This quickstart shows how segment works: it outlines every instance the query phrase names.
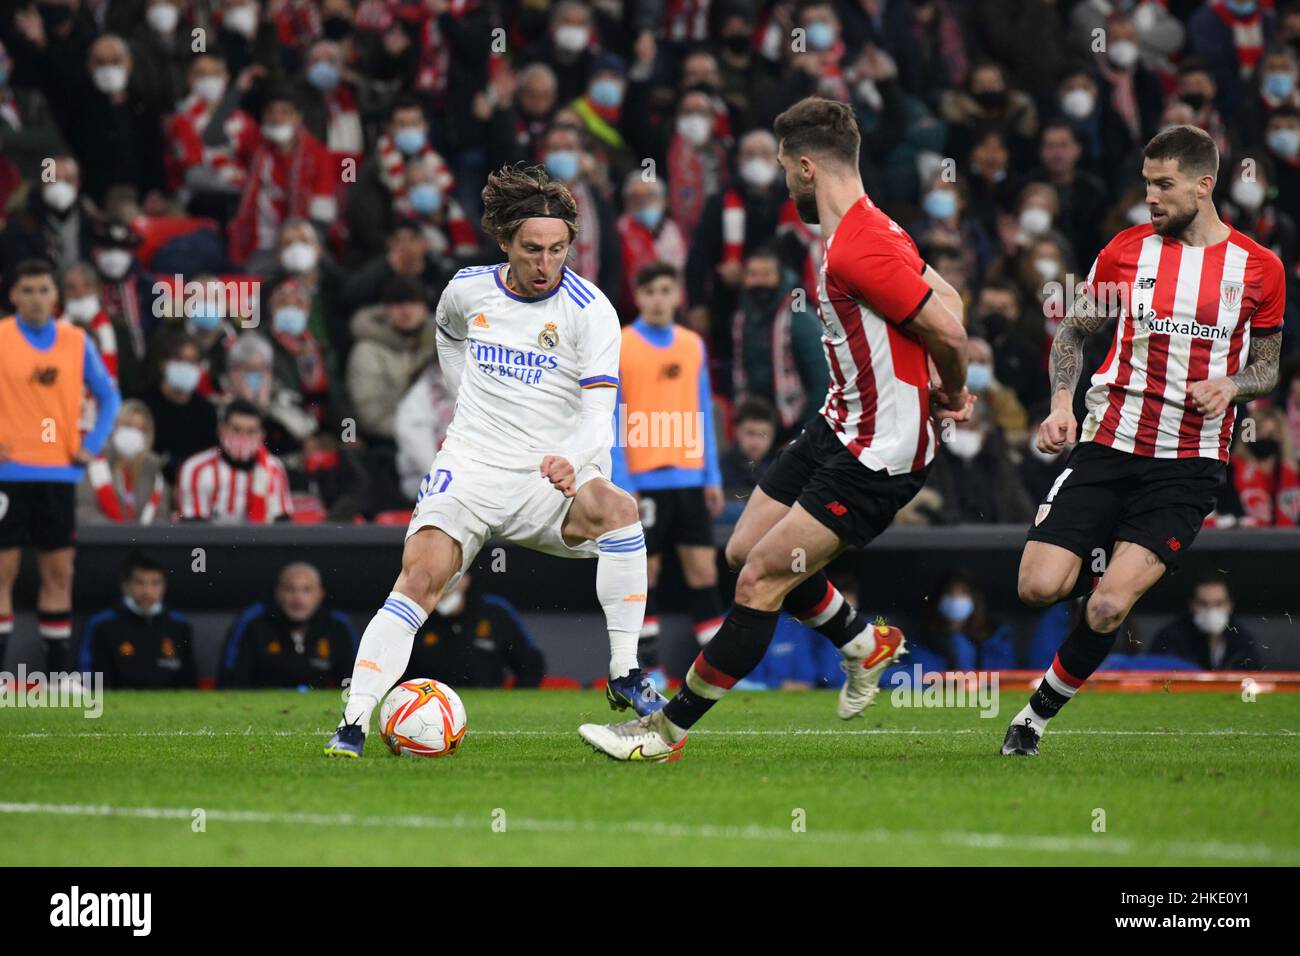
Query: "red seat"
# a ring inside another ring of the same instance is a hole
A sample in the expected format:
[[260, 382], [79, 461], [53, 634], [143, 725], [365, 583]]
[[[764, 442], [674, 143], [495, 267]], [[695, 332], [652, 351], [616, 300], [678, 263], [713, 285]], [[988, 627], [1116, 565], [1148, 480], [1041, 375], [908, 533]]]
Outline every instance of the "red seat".
[[543, 677], [539, 685], [541, 689], [556, 690], [580, 690], [582, 687], [581, 682], [574, 678], [566, 676], [552, 676], [548, 675]]
[[390, 510], [377, 513], [372, 520], [372, 524], [383, 525], [405, 525], [410, 522], [411, 514], [409, 510], [404, 509], [400, 510]]
[[154, 217], [141, 215], [134, 218], [130, 224], [132, 228], [141, 237], [142, 241], [136, 252], [137, 259], [144, 268], [149, 268], [153, 257], [162, 246], [172, 239], [190, 234], [204, 228], [219, 229], [218, 222], [208, 218], [185, 216], [168, 216]]

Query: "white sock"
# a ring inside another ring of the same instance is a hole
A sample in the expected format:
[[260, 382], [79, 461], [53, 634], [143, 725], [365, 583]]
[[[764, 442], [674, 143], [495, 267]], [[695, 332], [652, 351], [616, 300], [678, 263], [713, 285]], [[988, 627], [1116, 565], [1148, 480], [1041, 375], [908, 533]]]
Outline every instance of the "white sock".
[[415, 635], [428, 616], [414, 600], [394, 590], [388, 597], [383, 606], [374, 616], [362, 636], [349, 688], [349, 694], [344, 714], [344, 723], [360, 723], [363, 729], [368, 731], [372, 713], [385, 693], [400, 679], [409, 662]]
[[611, 678], [623, 677], [638, 667], [637, 646], [644, 620], [648, 587], [647, 558], [642, 526], [639, 521], [625, 527], [604, 533], [596, 539], [599, 551], [596, 581], [597, 596], [605, 612], [610, 644], [610, 661], [609, 674]]
[[1030, 704], [1026, 704], [1024, 708], [1019, 712], [1013, 720], [1012, 724], [1018, 724], [1023, 726], [1027, 720], [1037, 734], [1041, 737], [1045, 731], [1048, 722], [1051, 718], [1045, 718], [1041, 716], [1034, 710]]

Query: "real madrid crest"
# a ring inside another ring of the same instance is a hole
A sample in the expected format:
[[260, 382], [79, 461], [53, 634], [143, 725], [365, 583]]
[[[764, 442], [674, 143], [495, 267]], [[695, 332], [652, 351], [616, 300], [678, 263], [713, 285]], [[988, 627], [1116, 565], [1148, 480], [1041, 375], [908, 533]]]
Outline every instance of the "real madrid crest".
[[548, 322], [538, 336], [538, 342], [541, 347], [548, 350], [553, 350], [559, 345], [559, 335], [557, 327], [554, 322]]

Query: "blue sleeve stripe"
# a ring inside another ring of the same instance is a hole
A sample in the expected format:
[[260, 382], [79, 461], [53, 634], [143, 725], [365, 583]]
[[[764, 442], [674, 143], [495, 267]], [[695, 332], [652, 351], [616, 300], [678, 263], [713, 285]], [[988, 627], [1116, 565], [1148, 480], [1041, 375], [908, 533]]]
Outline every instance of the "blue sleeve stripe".
[[238, 658], [243, 637], [248, 625], [257, 618], [264, 615], [265, 607], [259, 603], [247, 609], [237, 622], [228, 642], [223, 662], [224, 669], [233, 670]]
[[584, 388], [600, 385], [605, 385], [617, 387], [619, 385], [619, 381], [617, 377], [608, 375], [596, 375], [585, 378], [579, 380], [579, 385]]

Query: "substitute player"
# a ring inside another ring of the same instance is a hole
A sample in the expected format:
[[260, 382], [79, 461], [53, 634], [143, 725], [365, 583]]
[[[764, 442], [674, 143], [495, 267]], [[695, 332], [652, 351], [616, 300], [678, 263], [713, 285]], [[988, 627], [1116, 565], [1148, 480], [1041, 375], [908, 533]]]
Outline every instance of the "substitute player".
[[1176, 126], [1157, 134], [1144, 148], [1143, 174], [1151, 223], [1123, 230], [1102, 250], [1056, 336], [1051, 352], [1052, 410], [1040, 427], [1036, 445], [1044, 452], [1057, 452], [1077, 437], [1072, 406], [1084, 340], [1115, 316], [1118, 320], [1110, 353], [1091, 379], [1081, 439], [1038, 511], [1019, 570], [1019, 597], [1030, 606], [1047, 607], [1072, 593], [1085, 558], [1098, 546], [1111, 551], [1106, 570], [1033, 696], [1008, 729], [1001, 754], [1033, 756], [1046, 726], [1111, 651], [1118, 629], [1140, 597], [1166, 573], [1193, 541], [1224, 477], [1235, 416], [1234, 403], [1270, 393], [1277, 381], [1284, 299], [1284, 270], [1276, 255], [1220, 220], [1212, 201], [1220, 159], [1213, 139], [1198, 127]]
[[[881, 671], [903, 651], [903, 637], [897, 628], [869, 627], [828, 581], [821, 569], [849, 545], [864, 546], [889, 526], [896, 512], [922, 487], [937, 445], [931, 410], [958, 419], [969, 418], [973, 401], [964, 387], [966, 338], [959, 295], [921, 259], [910, 237], [866, 197], [858, 167], [860, 135], [852, 109], [843, 103], [810, 96], [778, 116], [775, 127], [790, 194], [803, 221], [819, 224], [826, 243], [816, 292], [831, 382], [819, 417], [782, 451], [751, 497], [727, 547], [728, 561], [740, 570], [733, 607], [718, 632], [693, 663], [682, 689], [663, 710], [616, 726], [583, 724], [579, 734], [596, 749], [621, 760], [674, 760], [679, 756], [688, 730], [764, 657], [783, 606], [839, 646], [848, 678], [838, 706], [841, 717], [855, 716], [875, 697]], [[930, 359], [937, 368], [942, 387], [931, 388]]]
[[407, 533], [402, 570], [391, 594], [363, 633], [343, 720], [325, 754], [360, 757], [371, 713], [407, 667], [415, 635], [443, 594], [454, 586], [488, 538], [499, 538], [565, 558], [597, 557], [596, 589], [606, 617], [611, 649], [608, 695], [612, 705], [645, 714], [665, 703], [638, 666], [636, 652], [645, 609], [647, 582], [645, 542], [635, 499], [610, 483], [614, 401], [619, 381], [620, 326], [615, 310], [603, 293], [563, 264], [577, 232], [577, 207], [569, 191], [539, 168], [517, 166], [491, 174], [483, 191], [484, 227], [508, 256], [508, 264], [472, 267], [458, 271], [445, 288], [436, 312], [440, 366], [457, 403], [445, 440], [424, 480]]

